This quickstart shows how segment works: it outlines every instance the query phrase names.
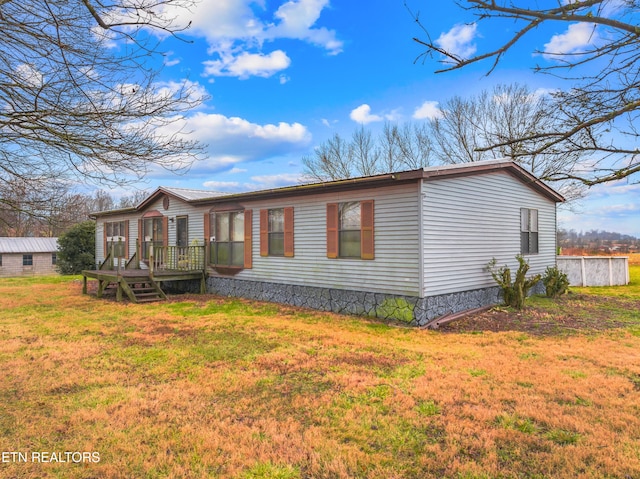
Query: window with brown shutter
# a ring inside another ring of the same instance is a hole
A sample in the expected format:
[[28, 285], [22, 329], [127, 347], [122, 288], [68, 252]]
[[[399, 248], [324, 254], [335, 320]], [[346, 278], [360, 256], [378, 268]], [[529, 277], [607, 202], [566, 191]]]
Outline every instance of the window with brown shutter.
[[260, 252], [261, 256], [275, 256], [294, 257], [294, 236], [293, 207], [284, 207], [286, 208], [265, 209], [260, 211]]
[[370, 260], [375, 259], [374, 236], [374, 200], [358, 201], [327, 204], [327, 258], [356, 258]]

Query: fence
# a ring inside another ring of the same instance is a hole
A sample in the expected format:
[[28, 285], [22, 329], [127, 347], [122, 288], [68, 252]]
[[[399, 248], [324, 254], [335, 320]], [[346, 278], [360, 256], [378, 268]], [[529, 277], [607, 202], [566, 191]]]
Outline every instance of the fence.
[[557, 259], [557, 268], [567, 274], [569, 281], [572, 286], [606, 286], [625, 285], [630, 282], [628, 256], [558, 256]]

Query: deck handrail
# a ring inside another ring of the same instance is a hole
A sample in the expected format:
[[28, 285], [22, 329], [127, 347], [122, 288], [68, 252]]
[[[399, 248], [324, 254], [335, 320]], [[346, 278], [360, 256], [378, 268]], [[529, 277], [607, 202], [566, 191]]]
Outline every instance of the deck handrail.
[[200, 245], [180, 246], [156, 246], [150, 245], [149, 258], [149, 267], [152, 272], [157, 271], [203, 271], [205, 268], [205, 247]]

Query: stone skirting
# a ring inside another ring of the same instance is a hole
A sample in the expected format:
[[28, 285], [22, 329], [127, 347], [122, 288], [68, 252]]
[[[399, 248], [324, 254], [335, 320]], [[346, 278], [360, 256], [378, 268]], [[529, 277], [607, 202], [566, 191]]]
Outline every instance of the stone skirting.
[[218, 277], [208, 277], [207, 282], [207, 291], [218, 295], [260, 300], [344, 314], [361, 315], [383, 319], [400, 321], [415, 326], [423, 326], [436, 319], [445, 315], [499, 303], [501, 298], [498, 286], [470, 291], [448, 294], [425, 298], [388, 294], [292, 285]]

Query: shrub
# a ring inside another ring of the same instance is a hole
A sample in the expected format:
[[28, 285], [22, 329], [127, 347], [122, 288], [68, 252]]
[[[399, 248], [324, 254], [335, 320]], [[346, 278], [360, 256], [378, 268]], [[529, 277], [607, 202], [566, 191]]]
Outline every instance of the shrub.
[[63, 275], [80, 273], [84, 269], [93, 269], [95, 264], [95, 223], [92, 221], [86, 221], [75, 225], [59, 237], [58, 241], [59, 251], [57, 257], [57, 269]]
[[542, 281], [545, 287], [547, 297], [555, 298], [564, 294], [568, 291], [569, 284], [568, 275], [558, 269], [556, 265], [552, 267], [547, 267], [544, 275]]
[[524, 309], [525, 301], [531, 288], [542, 278], [539, 274], [527, 279], [526, 276], [530, 266], [520, 254], [515, 257], [518, 260], [519, 266], [515, 279], [512, 284], [510, 268], [506, 265], [496, 269], [497, 260], [494, 258], [488, 264], [486, 268], [502, 290], [504, 304], [519, 310]]

